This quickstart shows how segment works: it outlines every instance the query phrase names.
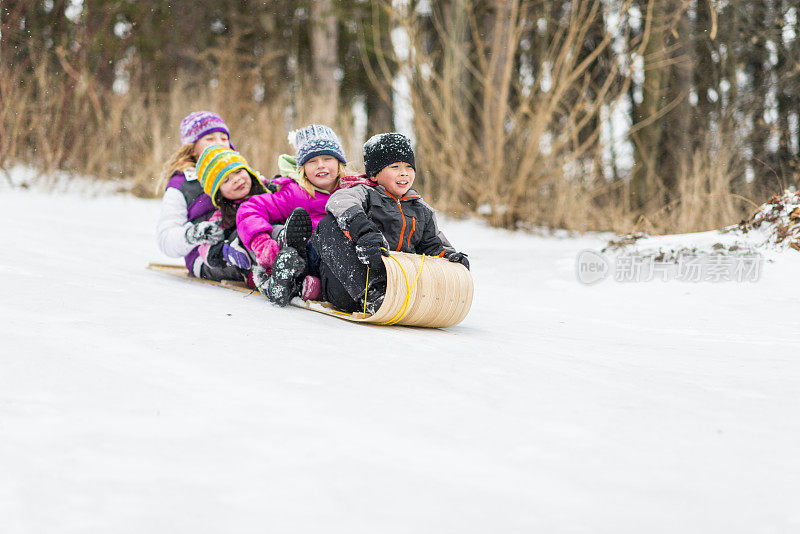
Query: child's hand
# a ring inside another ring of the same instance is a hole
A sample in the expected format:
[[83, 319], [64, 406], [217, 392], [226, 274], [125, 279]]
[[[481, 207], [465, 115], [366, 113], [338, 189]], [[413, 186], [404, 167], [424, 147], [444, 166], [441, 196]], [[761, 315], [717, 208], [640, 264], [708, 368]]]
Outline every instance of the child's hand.
[[378, 268], [383, 268], [382, 255], [388, 256], [388, 246], [382, 234], [375, 232], [368, 232], [359, 238], [355, 247], [357, 256], [359, 261], [373, 269]]
[[249, 269], [251, 266], [250, 258], [246, 251], [235, 243], [224, 243], [222, 252], [224, 257], [228, 264], [235, 266], [241, 269]]
[[267, 286], [270, 276], [270, 272], [266, 269], [259, 265], [254, 266], [252, 271], [253, 281], [256, 289], [263, 295], [267, 296]]
[[187, 242], [192, 245], [207, 244], [212, 245], [221, 242], [224, 238], [224, 231], [218, 224], [209, 221], [206, 221], [191, 225], [187, 229], [185, 235]]
[[273, 265], [275, 258], [279, 251], [279, 246], [277, 242], [269, 237], [267, 233], [262, 233], [253, 238], [250, 245], [251, 250], [255, 253], [257, 262], [262, 266], [269, 269]]
[[445, 256], [449, 261], [454, 262], [460, 263], [468, 269], [470, 268], [469, 260], [466, 253], [460, 252], [454, 252]]

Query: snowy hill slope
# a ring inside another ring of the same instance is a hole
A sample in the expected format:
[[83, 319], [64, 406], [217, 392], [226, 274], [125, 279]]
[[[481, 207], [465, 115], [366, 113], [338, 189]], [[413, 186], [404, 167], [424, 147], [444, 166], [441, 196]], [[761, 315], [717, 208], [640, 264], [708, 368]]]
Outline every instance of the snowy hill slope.
[[0, 266], [0, 319], [3, 347], [0, 359], [0, 511], [4, 533], [422, 532], [792, 532], [800, 528], [800, 420], [800, 331], [797, 318], [800, 254], [792, 250], [770, 254], [756, 283], [657, 282], [579, 284], [575, 261], [583, 249], [601, 250], [603, 237], [547, 238], [497, 231], [473, 222], [444, 221], [443, 229], [455, 246], [470, 253], [476, 290], [472, 311], [462, 324], [447, 331], [358, 325], [293, 308], [277, 309], [259, 297], [186, 282], [145, 270], [148, 261], [170, 261], [157, 252], [153, 231], [160, 203], [127, 197], [4, 191], [4, 235]]

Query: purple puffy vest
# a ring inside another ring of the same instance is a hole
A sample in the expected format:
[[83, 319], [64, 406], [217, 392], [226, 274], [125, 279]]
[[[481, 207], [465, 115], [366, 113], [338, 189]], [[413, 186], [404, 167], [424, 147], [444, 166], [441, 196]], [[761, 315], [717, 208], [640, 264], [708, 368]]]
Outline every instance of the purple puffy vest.
[[[178, 170], [171, 178], [165, 189], [172, 187], [176, 189], [183, 195], [187, 205], [188, 219], [191, 223], [196, 223], [209, 220], [215, 210], [211, 199], [204, 191], [202, 186], [198, 180], [194, 179], [187, 179], [186, 175], [182, 172]], [[185, 256], [185, 264], [190, 273], [193, 271], [192, 267], [199, 254], [196, 246], [190, 253]]]

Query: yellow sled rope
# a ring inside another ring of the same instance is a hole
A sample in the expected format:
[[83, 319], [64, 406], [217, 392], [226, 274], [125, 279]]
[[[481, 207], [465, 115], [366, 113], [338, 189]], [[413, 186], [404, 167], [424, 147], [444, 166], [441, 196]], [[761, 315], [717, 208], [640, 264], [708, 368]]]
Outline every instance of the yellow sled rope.
[[366, 322], [391, 325], [398, 324], [411, 326], [446, 327], [456, 325], [465, 318], [471, 306], [474, 289], [473, 283], [469, 270], [459, 263], [454, 263], [442, 258], [398, 252], [392, 252], [388, 258], [384, 257], [384, 263], [387, 273], [387, 291], [380, 309], [374, 314], [361, 320]]

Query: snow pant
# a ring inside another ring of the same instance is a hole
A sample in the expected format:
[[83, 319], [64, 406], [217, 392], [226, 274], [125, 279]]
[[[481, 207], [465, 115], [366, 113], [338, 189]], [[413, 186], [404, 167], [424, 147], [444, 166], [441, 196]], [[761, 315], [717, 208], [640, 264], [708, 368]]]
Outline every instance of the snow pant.
[[203, 263], [200, 268], [200, 278], [216, 281], [227, 280], [244, 281], [247, 277], [247, 271], [237, 268], [239, 267], [229, 265], [225, 267], [212, 267]]
[[308, 264], [308, 274], [318, 277], [320, 277], [320, 265], [321, 261], [320, 257], [318, 253], [310, 241], [309, 242], [306, 249]]
[[369, 288], [367, 288], [367, 266], [360, 262], [357, 256], [354, 243], [342, 232], [332, 215], [327, 214], [318, 224], [312, 236], [311, 241], [314, 251], [319, 257], [319, 271], [323, 298], [340, 310], [351, 313], [363, 309], [363, 300], [368, 289], [371, 296], [378, 290], [382, 295], [386, 289], [386, 273], [384, 269], [378, 271], [374, 269], [369, 271]]
[[237, 233], [235, 230], [228, 235], [224, 241], [211, 246], [206, 253], [206, 262], [202, 263], [202, 258], [198, 257], [195, 261], [201, 262], [200, 271], [200, 277], [205, 279], [217, 281], [226, 280], [234, 280], [239, 281], [246, 280], [248, 272], [235, 266], [228, 264], [223, 254], [223, 248], [225, 243], [230, 243], [239, 242]]

